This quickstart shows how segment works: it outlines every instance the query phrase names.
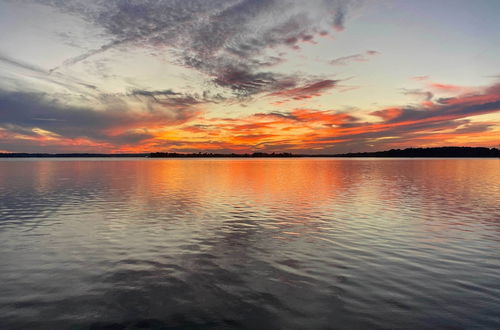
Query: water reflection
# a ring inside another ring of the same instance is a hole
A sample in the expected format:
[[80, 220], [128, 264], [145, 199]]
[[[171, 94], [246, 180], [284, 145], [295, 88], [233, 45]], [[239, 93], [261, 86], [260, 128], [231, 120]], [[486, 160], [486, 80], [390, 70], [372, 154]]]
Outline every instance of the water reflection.
[[63, 328], [287, 328], [364, 328], [499, 327], [500, 321], [496, 312], [500, 306], [499, 222], [500, 164], [499, 160], [321, 159], [276, 159], [72, 160], [53, 160], [0, 161], [0, 284], [0, 328]]

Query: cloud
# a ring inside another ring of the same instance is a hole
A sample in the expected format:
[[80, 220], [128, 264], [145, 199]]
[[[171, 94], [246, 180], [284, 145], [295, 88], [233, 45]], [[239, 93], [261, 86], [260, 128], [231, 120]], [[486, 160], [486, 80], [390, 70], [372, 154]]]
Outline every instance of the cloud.
[[434, 96], [434, 94], [433, 93], [429, 91], [425, 91], [420, 89], [402, 89], [403, 94], [408, 95], [416, 96], [423, 99], [425, 101], [431, 101]]
[[224, 150], [256, 151], [288, 151], [311, 153], [330, 153], [389, 149], [395, 147], [405, 147], [447, 145], [451, 144], [493, 146], [500, 137], [500, 131], [494, 130], [496, 123], [471, 121], [476, 116], [500, 111], [500, 84], [483, 89], [472, 95], [457, 96], [447, 103], [431, 102], [433, 106], [425, 105], [394, 107], [370, 112], [373, 116], [380, 119], [375, 121], [365, 121], [352, 114], [332, 110], [298, 109], [287, 111], [260, 113], [240, 118], [213, 118], [203, 124], [187, 125], [180, 129], [187, 132], [185, 141], [190, 143], [183, 144], [181, 138], [175, 141], [176, 145], [173, 150], [186, 150], [188, 145], [192, 147], [193, 143], [211, 141], [210, 150], [217, 150], [217, 146], [224, 146]]
[[[298, 108], [288, 111], [274, 111], [233, 118], [204, 118], [202, 113], [197, 107], [197, 102], [205, 102], [203, 96], [182, 94], [171, 90], [131, 90], [128, 95], [103, 97], [109, 104], [108, 110], [98, 110], [86, 107], [68, 106], [46, 94], [21, 92], [0, 92], [0, 150], [35, 151], [42, 146], [44, 150], [75, 151], [117, 151], [155, 151], [168, 149], [174, 151], [198, 150], [271, 151], [315, 152], [319, 153], [376, 150], [408, 146], [431, 146], [451, 144], [492, 146], [500, 139], [500, 131], [495, 129], [497, 123], [472, 121], [473, 117], [500, 111], [500, 83], [469, 93], [445, 99], [429, 100], [430, 104], [394, 107], [372, 111], [373, 120], [368, 121], [351, 113], [328, 110]], [[304, 86], [286, 90], [285, 97], [310, 95], [321, 92], [336, 85], [333, 81], [318, 81]], [[141, 111], [131, 109], [119, 102], [125, 97], [132, 97], [152, 107]]]
[[423, 75], [425, 76], [416, 76], [412, 77], [413, 80], [420, 81], [424, 81], [429, 79], [431, 78], [427, 75]]
[[[403, 89], [403, 93], [417, 97], [421, 103], [367, 110], [372, 117], [354, 115], [364, 110], [358, 109], [350, 114], [333, 110], [302, 108], [284, 112], [278, 111], [228, 118], [203, 117], [214, 103], [241, 101], [261, 95], [271, 97], [274, 105], [320, 97], [334, 90], [342, 91], [352, 87], [339, 85], [340, 81], [327, 76], [315, 76], [282, 70], [281, 64], [287, 60], [286, 53], [307, 43], [315, 43], [320, 37], [342, 30], [355, 0], [195, 0], [169, 1], [147, 0], [138, 1], [120, 0], [31, 0], [53, 7], [67, 14], [78, 16], [96, 28], [99, 37], [91, 42], [94, 47], [62, 62], [58, 67], [48, 70], [0, 54], [0, 65], [7, 68], [6, 73], [22, 71], [29, 81], [34, 78], [69, 88], [57, 94], [29, 93], [28, 83], [18, 85], [19, 92], [0, 91], [0, 128], [3, 139], [1, 149], [18, 140], [18, 145], [71, 146], [82, 145], [113, 150], [136, 146], [150, 150], [162, 146], [172, 146], [184, 150], [195, 147], [220, 148], [224, 150], [278, 149], [309, 150], [334, 150], [379, 147], [419, 141], [438, 143], [466, 136], [474, 137], [475, 141], [491, 141], [495, 130], [489, 123], [477, 124], [470, 117], [499, 111], [500, 84], [484, 89], [432, 82], [428, 76], [413, 77], [424, 85], [422, 89]], [[65, 74], [73, 64], [94, 60], [94, 67], [103, 59], [91, 57], [113, 49], [128, 50], [132, 48], [139, 50], [141, 57], [145, 53], [166, 54], [165, 59], [183, 67], [182, 74], [196, 72], [196, 84], [200, 75], [204, 79], [200, 90], [160, 87], [151, 90], [134, 83], [134, 76], [124, 80], [130, 87], [117, 92], [114, 81], [108, 85], [115, 92], [104, 93], [95, 86], [79, 80], [82, 76]], [[369, 60], [380, 53], [369, 51], [333, 59], [329, 64], [342, 65]], [[86, 106], [67, 105], [70, 101], [77, 105], [86, 102]], [[478, 136], [487, 131], [485, 138]]]
[[475, 89], [473, 88], [462, 86], [450, 84], [446, 84], [428, 81], [427, 84], [428, 88], [437, 92], [450, 93], [456, 94], [463, 93], [470, 93], [475, 91]]
[[221, 69], [218, 73], [216, 77], [212, 80], [216, 85], [230, 88], [233, 92], [239, 96], [247, 96], [259, 93], [263, 91], [275, 90], [280, 83], [280, 78], [276, 78], [276, 75], [270, 72], [265, 72], [253, 73], [249, 70], [245, 70], [244, 68], [238, 68], [229, 67]]
[[269, 96], [277, 97], [286, 99], [277, 103], [281, 103], [292, 100], [300, 100], [307, 99], [319, 96], [325, 92], [337, 86], [339, 80], [320, 80], [318, 81], [311, 82], [305, 85], [293, 88], [285, 89], [280, 90], [269, 94]]
[[11, 66], [38, 73], [45, 74], [47, 73], [47, 71], [37, 66], [17, 60], [13, 58], [6, 55], [0, 53], [0, 62], [2, 62]]
[[370, 57], [381, 54], [379, 52], [371, 50], [370, 50], [363, 53], [362, 53], [341, 57], [337, 58], [330, 61], [329, 64], [334, 65], [346, 65], [353, 62], [364, 62], [368, 61]]
[[379, 117], [386, 121], [388, 121], [401, 116], [404, 110], [399, 108], [387, 108], [389, 109], [378, 110], [370, 113], [371, 115]]
[[222, 96], [223, 95], [210, 93], [209, 91], [204, 91], [201, 95], [197, 93], [183, 93], [175, 92], [171, 89], [161, 90], [145, 90], [133, 89], [128, 95], [132, 96], [145, 103], [150, 111], [154, 111], [156, 105], [159, 105], [163, 108], [182, 110], [184, 108], [191, 108], [198, 105], [213, 103], [218, 103], [227, 99]]
[[73, 77], [72, 77], [59, 73], [49, 76], [49, 71], [35, 65], [21, 61], [0, 53], [0, 64], [3, 64], [9, 71], [13, 70], [17, 72], [20, 71], [26, 74], [30, 77], [46, 82], [60, 86], [70, 91], [79, 93], [88, 94], [89, 90], [92, 91], [97, 90], [96, 86], [85, 82]]
[[52, 74], [54, 72], [58, 70], [63, 66], [70, 66], [82, 61], [83, 61], [90, 57], [106, 51], [117, 46], [126, 42], [127, 41], [121, 40], [119, 41], [115, 41], [108, 44], [104, 45], [97, 49], [91, 50], [88, 51], [82, 54], [72, 58], [70, 58], [66, 60], [59, 66], [57, 66], [48, 70], [48, 74]]
[[343, 30], [346, 14], [353, 2], [348, 0], [314, 0], [306, 2], [295, 0], [209, 0], [158, 1], [154, 0], [132, 1], [111, 0], [107, 1], [51, 0], [37, 0], [41, 3], [55, 7], [64, 12], [80, 16], [106, 32], [107, 41], [100, 47], [83, 53], [67, 60], [50, 72], [55, 72], [61, 67], [73, 65], [90, 57], [118, 46], [149, 48], [168, 48], [175, 57], [176, 63], [203, 73], [215, 84], [232, 92], [238, 96], [251, 95], [272, 90], [275, 83], [285, 78], [261, 69], [281, 63], [285, 60], [282, 53], [269, 56], [267, 52], [279, 46], [294, 48], [300, 42], [312, 42], [315, 36], [324, 35], [327, 30], [332, 28]]
[[383, 118], [387, 124], [403, 123], [426, 122], [443, 121], [452, 120], [495, 112], [500, 110], [500, 98], [498, 97], [490, 102], [484, 103], [465, 104], [435, 105], [430, 108], [420, 108], [416, 107], [396, 108], [386, 109], [373, 112], [370, 114]]
[[430, 91], [426, 90], [418, 89], [409, 89], [401, 88], [402, 92], [404, 95], [408, 95], [413, 96], [420, 101], [420, 105], [425, 106], [429, 106], [429, 107], [433, 106], [433, 102], [432, 101], [434, 97], [434, 93]]
[[152, 91], [146, 90], [141, 90], [133, 89], [130, 94], [136, 96], [145, 96], [149, 97], [156, 98], [159, 96], [168, 96], [166, 97], [176, 96], [180, 94], [175, 92], [170, 89], [164, 90], [156, 90]]
[[141, 143], [155, 136], [149, 131], [182, 124], [191, 120], [200, 113], [192, 107], [174, 108], [164, 107], [147, 112], [134, 110], [124, 107], [99, 110], [86, 107], [80, 107], [67, 105], [43, 93], [13, 92], [0, 91], [0, 126], [5, 134], [9, 132], [21, 139], [37, 137], [43, 140], [50, 139], [70, 140], [83, 139], [99, 143], [106, 143], [114, 147], [124, 145]]
[[480, 122], [478, 123], [470, 123], [456, 130], [455, 133], [463, 134], [474, 133], [481, 133], [489, 131], [496, 126], [496, 123], [492, 122], [486, 122], [488, 123]]
[[333, 25], [337, 31], [340, 31], [344, 30], [345, 18], [346, 14], [343, 8], [341, 7], [339, 7], [335, 12], [335, 14], [333, 18]]

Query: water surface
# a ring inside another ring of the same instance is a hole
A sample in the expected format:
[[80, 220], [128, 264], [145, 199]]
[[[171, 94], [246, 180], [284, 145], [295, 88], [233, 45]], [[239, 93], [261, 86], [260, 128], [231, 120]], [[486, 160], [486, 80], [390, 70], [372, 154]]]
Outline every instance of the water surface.
[[417, 329], [428, 328], [500, 328], [500, 159], [24, 159], [0, 160], [0, 329], [239, 329], [328, 329], [379, 328]]

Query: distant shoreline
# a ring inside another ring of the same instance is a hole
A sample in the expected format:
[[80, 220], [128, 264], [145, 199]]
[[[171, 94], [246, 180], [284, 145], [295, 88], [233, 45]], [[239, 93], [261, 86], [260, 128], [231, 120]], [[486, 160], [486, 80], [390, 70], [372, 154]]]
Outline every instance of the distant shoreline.
[[204, 152], [192, 153], [164, 153], [160, 152], [150, 153], [137, 153], [131, 154], [127, 153], [113, 154], [83, 153], [60, 153], [56, 154], [44, 153], [0, 153], [0, 158], [301, 158], [308, 157], [317, 158], [321, 157], [342, 158], [355, 158], [364, 157], [387, 158], [500, 158], [500, 149], [495, 148], [475, 147], [439, 147], [435, 148], [417, 148], [395, 149], [384, 151], [355, 153], [333, 154], [313, 154], [271, 153], [256, 152], [251, 154], [229, 154]]

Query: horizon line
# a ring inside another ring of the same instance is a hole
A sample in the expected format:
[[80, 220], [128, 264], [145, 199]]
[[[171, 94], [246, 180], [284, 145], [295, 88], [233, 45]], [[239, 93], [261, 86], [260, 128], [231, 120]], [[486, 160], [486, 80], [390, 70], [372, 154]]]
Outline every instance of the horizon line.
[[445, 146], [447, 147], [412, 147], [401, 149], [392, 149], [379, 151], [361, 152], [354, 152], [330, 154], [317, 154], [282, 152], [258, 152], [260, 151], [241, 153], [225, 153], [205, 151], [191, 152], [153, 152], [131, 153], [100, 153], [78, 152], [53, 153], [33, 152], [16, 152], [0, 153], [0, 158], [66, 158], [72, 158], [81, 157], [85, 158], [110, 157], [133, 157], [156, 158], [222, 158], [226, 157], [235, 158], [269, 158], [302, 157], [444, 157], [500, 157], [500, 149], [493, 147]]

